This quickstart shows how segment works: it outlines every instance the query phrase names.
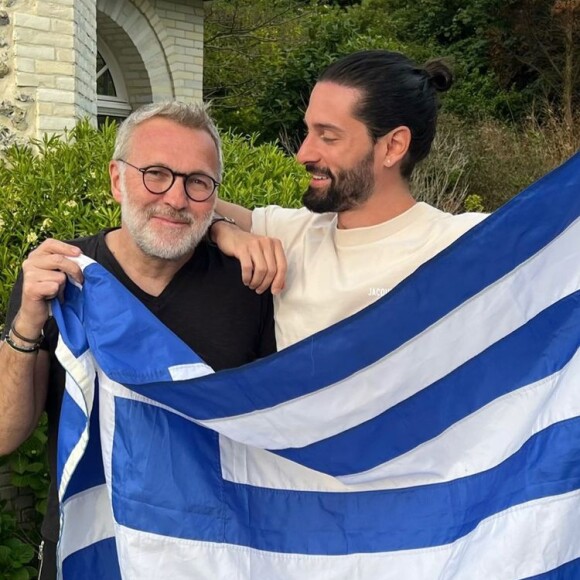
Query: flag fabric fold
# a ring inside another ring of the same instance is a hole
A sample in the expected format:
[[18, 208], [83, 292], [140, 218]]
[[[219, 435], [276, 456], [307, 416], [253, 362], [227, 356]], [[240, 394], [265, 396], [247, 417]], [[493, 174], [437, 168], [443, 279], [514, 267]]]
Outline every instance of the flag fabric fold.
[[215, 373], [98, 264], [83, 258], [84, 285], [68, 284], [64, 302], [53, 307], [61, 335], [56, 353], [68, 373], [59, 434], [58, 479], [61, 504], [60, 572], [62, 578], [282, 580], [453, 579], [565, 579], [580, 576], [580, 412], [580, 158], [578, 154], [482, 222], [374, 304], [355, 315], [275, 355], [237, 369]]

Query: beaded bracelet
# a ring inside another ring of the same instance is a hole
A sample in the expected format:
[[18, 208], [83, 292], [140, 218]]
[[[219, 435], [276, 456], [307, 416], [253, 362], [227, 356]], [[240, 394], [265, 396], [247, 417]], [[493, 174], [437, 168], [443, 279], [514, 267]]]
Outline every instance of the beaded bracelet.
[[14, 350], [18, 352], [30, 354], [38, 352], [40, 347], [39, 342], [30, 347], [24, 347], [15, 343], [12, 339], [9, 334], [4, 338], [4, 342], [5, 342]]

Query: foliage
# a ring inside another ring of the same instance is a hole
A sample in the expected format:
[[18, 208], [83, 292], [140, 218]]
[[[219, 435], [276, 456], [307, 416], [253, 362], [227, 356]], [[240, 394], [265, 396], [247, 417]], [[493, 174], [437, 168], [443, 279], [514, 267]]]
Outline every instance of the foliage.
[[469, 161], [469, 156], [464, 146], [464, 140], [461, 132], [454, 128], [449, 121], [447, 126], [442, 125], [435, 138], [430, 155], [416, 168], [412, 176], [411, 188], [415, 197], [419, 201], [423, 201], [450, 213], [457, 213], [465, 210], [465, 204], [469, 191], [468, 169]]
[[305, 170], [291, 158], [283, 154], [281, 150], [275, 143], [257, 144], [257, 134], [246, 137], [230, 132], [223, 137], [225, 177], [220, 189], [220, 197], [249, 208], [273, 204], [289, 207], [300, 207], [301, 197], [306, 188], [309, 178]]
[[[309, 93], [321, 70], [338, 57], [358, 49], [375, 48], [406, 49], [402, 44], [387, 36], [372, 36], [364, 32], [364, 23], [361, 19], [345, 17], [345, 9], [338, 6], [311, 4], [307, 6], [295, 0], [278, 0], [273, 3], [266, 2], [265, 12], [260, 10], [266, 0], [256, 2], [216, 0], [208, 16], [206, 26], [206, 54], [204, 74], [205, 98], [212, 101], [214, 117], [222, 128], [249, 134], [257, 134], [260, 142], [280, 141], [290, 151], [295, 150], [303, 135], [303, 115], [307, 105]], [[272, 15], [265, 23], [263, 13]]]
[[530, 184], [564, 162], [580, 149], [580, 117], [571, 127], [551, 110], [547, 109], [536, 115], [532, 115], [517, 128], [491, 119], [471, 126], [465, 125], [463, 129], [465, 146], [469, 154], [470, 192], [479, 194], [483, 199], [487, 210], [494, 210]]
[[17, 537], [18, 529], [15, 517], [6, 510], [6, 501], [0, 502], [0, 577], [7, 580], [26, 580], [37, 577], [35, 568], [29, 565], [35, 555], [35, 551], [32, 546]]
[[28, 145], [15, 145], [4, 151], [4, 157], [0, 161], [0, 188], [3, 193], [0, 208], [0, 306], [0, 319], [4, 321], [9, 293], [16, 279], [21, 263], [30, 250], [48, 237], [56, 237], [64, 240], [93, 233], [100, 228], [109, 226], [119, 221], [119, 210], [109, 195], [107, 167], [111, 156], [115, 130], [113, 125], [105, 125], [101, 131], [97, 131], [86, 121], [82, 121], [62, 139], [53, 136], [34, 141]]
[[39, 531], [42, 518], [46, 510], [46, 501], [48, 490], [48, 466], [46, 454], [46, 418], [44, 414], [39, 426], [27, 441], [21, 445], [19, 449], [9, 456], [0, 458], [0, 465], [9, 464], [11, 471], [11, 484], [18, 488], [24, 488], [32, 492], [35, 501], [33, 517], [22, 527], [17, 526], [15, 516], [6, 510], [6, 502], [0, 502], [2, 513], [0, 517], [0, 577], [12, 580], [36, 578], [36, 570], [31, 564], [36, 555], [36, 548], [40, 543], [40, 535]]
[[302, 21], [308, 17], [313, 9], [306, 3], [298, 3], [293, 0], [216, 0], [206, 11], [204, 49], [204, 99], [213, 102], [213, 114], [218, 124], [224, 128], [235, 127], [240, 131], [250, 133], [261, 130], [261, 120], [255, 106], [256, 96], [267, 92], [270, 72], [283, 67], [281, 53], [285, 46], [294, 46], [301, 37]]
[[497, 35], [493, 66], [498, 72], [504, 86], [508, 83], [538, 99], [546, 100], [566, 121], [569, 126], [573, 124], [574, 109], [580, 102], [580, 0], [512, 0], [502, 10], [511, 26]]
[[386, 48], [403, 52], [420, 63], [432, 57], [444, 57], [452, 62], [457, 82], [445, 97], [445, 109], [464, 118], [483, 120], [491, 118], [518, 123], [525, 119], [535, 105], [546, 100], [571, 125], [580, 93], [580, 58], [578, 37], [580, 33], [579, 0], [382, 0], [363, 0], [359, 2], [309, 2], [302, 0], [214, 0], [206, 25], [205, 96], [215, 100], [216, 117], [223, 128], [249, 133], [258, 132], [262, 141], [280, 140], [292, 150], [302, 137], [301, 117], [311, 88], [321, 70], [331, 61], [345, 53], [364, 48]]
[[8, 463], [12, 472], [11, 483], [16, 487], [29, 489], [34, 493], [35, 503], [34, 507], [39, 516], [43, 516], [46, 511], [47, 494], [49, 481], [48, 464], [46, 454], [46, 445], [47, 439], [46, 432], [47, 424], [46, 415], [43, 415], [37, 429], [17, 450], [8, 457], [0, 458], [0, 464]]

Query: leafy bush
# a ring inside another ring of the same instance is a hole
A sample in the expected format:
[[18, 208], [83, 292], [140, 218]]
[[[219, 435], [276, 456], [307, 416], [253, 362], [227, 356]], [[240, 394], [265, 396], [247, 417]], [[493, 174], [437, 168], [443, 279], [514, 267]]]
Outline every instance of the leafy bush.
[[35, 551], [33, 547], [17, 537], [18, 531], [15, 517], [6, 510], [6, 501], [0, 502], [0, 577], [7, 580], [26, 580], [36, 577], [36, 569], [29, 564], [35, 555]]
[[290, 157], [284, 154], [275, 143], [257, 144], [258, 135], [244, 137], [231, 132], [224, 135], [223, 142], [225, 174], [224, 181], [220, 188], [220, 197], [248, 208], [274, 204], [286, 207], [300, 207], [301, 197], [306, 188], [309, 178], [305, 170]]
[[46, 501], [48, 489], [48, 466], [45, 447], [46, 443], [46, 416], [43, 416], [40, 425], [29, 439], [15, 452], [11, 455], [0, 459], [0, 465], [8, 464], [12, 472], [11, 482], [15, 487], [28, 489], [34, 494], [35, 502], [35, 514], [31, 520], [26, 522], [26, 527], [19, 527], [16, 522], [16, 518], [6, 508], [6, 502], [0, 502], [0, 578], [8, 580], [25, 580], [36, 577], [36, 569], [31, 565], [37, 555], [36, 548], [40, 543], [40, 535], [39, 531], [42, 518], [46, 510]]
[[65, 240], [89, 234], [118, 221], [120, 212], [109, 194], [107, 166], [111, 156], [115, 132], [114, 125], [107, 125], [100, 131], [96, 130], [85, 120], [80, 123], [61, 140], [55, 136], [32, 142], [28, 146], [15, 145], [4, 151], [4, 159], [0, 160], [0, 188], [2, 195], [0, 216], [0, 319], [5, 319], [8, 296], [19, 272], [22, 261], [32, 248], [48, 237], [53, 237]]

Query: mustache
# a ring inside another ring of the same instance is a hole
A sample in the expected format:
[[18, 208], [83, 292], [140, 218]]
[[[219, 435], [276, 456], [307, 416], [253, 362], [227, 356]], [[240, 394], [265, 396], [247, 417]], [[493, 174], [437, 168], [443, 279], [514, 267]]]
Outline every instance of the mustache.
[[316, 164], [305, 164], [305, 168], [308, 173], [315, 174], [331, 178], [335, 178], [331, 171], [327, 168], [315, 165]]
[[180, 221], [184, 223], [191, 224], [194, 222], [193, 216], [185, 211], [181, 211], [170, 208], [151, 208], [147, 210], [147, 218], [156, 217], [162, 217], [169, 218], [176, 221]]

